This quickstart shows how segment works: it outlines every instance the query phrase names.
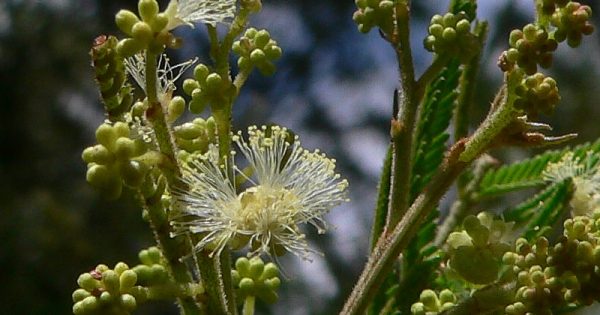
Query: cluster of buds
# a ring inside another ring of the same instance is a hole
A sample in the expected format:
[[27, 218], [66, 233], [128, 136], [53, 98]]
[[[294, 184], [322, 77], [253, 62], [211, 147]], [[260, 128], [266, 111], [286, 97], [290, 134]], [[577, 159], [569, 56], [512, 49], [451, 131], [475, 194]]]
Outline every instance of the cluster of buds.
[[148, 298], [146, 289], [138, 284], [138, 274], [124, 263], [119, 261], [112, 270], [107, 266], [102, 264], [97, 266], [94, 270], [80, 275], [77, 281], [80, 288], [74, 291], [72, 295], [73, 301], [73, 313], [76, 315], [84, 315], [103, 314], [116, 315], [129, 314], [136, 309], [137, 305], [142, 303]]
[[132, 269], [137, 275], [138, 283], [141, 285], [146, 287], [162, 285], [169, 281], [169, 275], [167, 270], [161, 262], [161, 258], [162, 258], [160, 250], [156, 247], [150, 247], [139, 252], [138, 256], [142, 264], [136, 266]]
[[530, 117], [535, 117], [542, 113], [548, 115], [552, 114], [556, 105], [560, 102], [560, 97], [556, 81], [550, 77], [546, 77], [541, 73], [537, 73], [524, 79], [523, 79], [521, 84], [517, 86], [515, 92], [518, 97], [514, 103], [515, 108], [525, 111]]
[[234, 88], [229, 78], [224, 78], [219, 74], [215, 72], [211, 72], [207, 66], [203, 64], [198, 64], [194, 70], [194, 79], [186, 79], [183, 83], [183, 89], [186, 94], [192, 97], [189, 103], [189, 109], [192, 113], [197, 114], [203, 112], [207, 104], [217, 105], [225, 103], [223, 98], [233, 94], [229, 91]]
[[282, 54], [282, 50], [272, 38], [267, 30], [261, 30], [259, 31], [254, 28], [249, 28], [239, 40], [233, 43], [232, 50], [240, 56], [238, 60], [238, 66], [241, 71], [250, 72], [253, 67], [256, 67], [264, 75], [270, 75], [274, 73], [275, 69], [273, 62], [280, 58]]
[[354, 12], [353, 17], [354, 22], [358, 25], [358, 30], [363, 33], [367, 33], [374, 27], [379, 27], [385, 34], [390, 34], [394, 23], [394, 1], [386, 0], [354, 0], [358, 10]]
[[88, 168], [86, 176], [87, 181], [93, 186], [105, 194], [108, 198], [115, 199], [121, 195], [123, 184], [132, 187], [138, 187], [143, 183], [149, 168], [145, 163], [134, 159], [144, 154], [147, 150], [146, 143], [141, 139], [131, 139], [131, 134], [129, 126], [123, 122], [118, 122], [112, 125], [107, 123], [100, 125], [96, 131], [96, 138], [99, 144], [85, 149], [82, 154], [82, 159], [88, 164]]
[[243, 299], [249, 296], [257, 297], [267, 303], [274, 303], [278, 300], [277, 289], [279, 288], [281, 281], [279, 278], [279, 268], [273, 263], [269, 263], [265, 264], [259, 257], [254, 257], [250, 259], [243, 257], [236, 260], [235, 265], [236, 269], [232, 271], [232, 279], [237, 291], [236, 295]]
[[95, 78], [99, 88], [102, 100], [109, 117], [114, 117], [127, 111], [133, 102], [132, 89], [131, 85], [125, 82], [127, 75], [123, 58], [117, 52], [117, 39], [113, 36], [99, 36], [95, 41], [90, 53], [95, 74]]
[[538, 63], [542, 68], [547, 68], [551, 66], [553, 59], [552, 53], [556, 50], [558, 44], [556, 40], [550, 37], [546, 29], [538, 25], [532, 24], [528, 24], [521, 30], [513, 30], [510, 35], [509, 40], [510, 48], [501, 55], [499, 65], [503, 71], [509, 71], [513, 68], [515, 64], [527, 74], [532, 75], [537, 72], [537, 67]]
[[503, 258], [503, 262], [511, 268], [507, 271], [515, 278], [517, 284], [515, 294], [515, 302], [505, 307], [505, 312], [512, 315], [539, 314], [551, 314], [554, 308], [570, 303], [577, 305], [589, 305], [600, 299], [600, 212], [594, 212], [593, 216], [579, 216], [565, 221], [563, 234], [554, 246], [549, 246], [548, 240], [543, 237], [538, 238], [533, 245], [524, 239], [517, 240], [514, 252], [507, 252]]
[[118, 43], [117, 48], [120, 55], [124, 57], [129, 57], [144, 49], [148, 49], [156, 53], [161, 53], [165, 46], [173, 48], [180, 46], [179, 40], [174, 37], [169, 31], [173, 26], [172, 17], [166, 12], [159, 12], [159, 6], [157, 0], [140, 0], [138, 4], [138, 10], [139, 16], [128, 10], [122, 10], [118, 12], [115, 18], [115, 22], [119, 29], [130, 37], [122, 40]]
[[426, 49], [439, 55], [447, 55], [460, 58], [464, 62], [468, 62], [473, 55], [479, 50], [479, 44], [476, 35], [471, 32], [471, 23], [463, 13], [455, 14], [451, 13], [447, 13], [443, 16], [439, 15], [434, 15], [431, 20], [428, 30], [429, 35], [425, 38], [424, 43]]
[[419, 302], [414, 303], [411, 307], [411, 313], [414, 315], [432, 315], [441, 313], [454, 307], [457, 302], [457, 299], [453, 292], [445, 288], [439, 295], [435, 292], [431, 290], [424, 290], [420, 295]]
[[526, 74], [531, 75], [537, 72], [537, 65], [547, 69], [552, 63], [552, 52], [556, 50], [558, 42], [562, 42], [566, 40], [569, 46], [576, 47], [580, 45], [583, 35], [590, 35], [594, 29], [590, 21], [592, 11], [590, 7], [576, 2], [564, 0], [543, 0], [538, 8], [539, 12], [546, 22], [526, 25], [522, 30], [515, 30], [511, 32], [509, 42], [510, 48], [501, 55], [499, 65], [504, 72], [511, 71], [515, 65], [522, 69]]
[[454, 232], [449, 235], [447, 242], [450, 248], [450, 257], [449, 261], [450, 267], [456, 271], [459, 275], [469, 282], [476, 284], [486, 284], [495, 281], [498, 277], [501, 265], [502, 255], [510, 249], [509, 235], [513, 225], [500, 220], [493, 219], [493, 215], [486, 212], [482, 212], [475, 216], [470, 216], [466, 217], [463, 223], [464, 230], [459, 232]]
[[216, 142], [216, 124], [213, 117], [209, 117], [208, 119], [197, 118], [190, 122], [185, 123], [174, 128], [175, 141], [178, 147], [188, 153], [198, 153], [202, 154], [206, 153], [210, 144]]
[[592, 12], [590, 7], [586, 5], [582, 5], [577, 2], [569, 2], [552, 14], [551, 22], [557, 29], [554, 35], [556, 40], [560, 42], [567, 40], [567, 44], [572, 47], [576, 47], [580, 45], [583, 35], [589, 35], [593, 32], [594, 28], [590, 21]]

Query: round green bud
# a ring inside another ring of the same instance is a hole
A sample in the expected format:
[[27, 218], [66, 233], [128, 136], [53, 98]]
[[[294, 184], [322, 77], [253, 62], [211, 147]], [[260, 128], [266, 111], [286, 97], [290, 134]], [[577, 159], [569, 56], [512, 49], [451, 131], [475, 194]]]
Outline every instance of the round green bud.
[[266, 56], [263, 50], [261, 49], [255, 49], [251, 52], [250, 56], [250, 60], [255, 63], [259, 63], [264, 61], [266, 57]]
[[237, 54], [240, 55], [244, 52], [242, 47], [240, 41], [235, 41], [232, 45], [232, 51]]
[[92, 294], [83, 288], [79, 288], [72, 293], [72, 299], [74, 303], [81, 301]]
[[136, 284], [137, 280], [137, 274], [132, 270], [126, 270], [121, 274], [119, 278], [120, 286], [120, 291], [122, 292], [126, 292], [130, 289]]
[[253, 39], [256, 35], [259, 32], [254, 28], [252, 27], [247, 29], [244, 35], [244, 37], [246, 37], [250, 39]]
[[82, 301], [78, 301], [80, 302], [75, 303], [72, 308], [72, 311], [74, 315], [83, 315], [85, 314], [85, 310], [84, 310]]
[[140, 0], [138, 3], [138, 10], [140, 15], [144, 21], [149, 22], [153, 20], [155, 18], [159, 11], [159, 6], [156, 0]]
[[445, 41], [450, 42], [455, 40], [457, 35], [455, 29], [450, 27], [446, 27], [443, 32], [442, 35], [442, 37]]
[[394, 5], [394, 1], [384, 0], [379, 3], [379, 9], [384, 10], [389, 10], [393, 9]]
[[118, 262], [113, 269], [119, 276], [124, 272], [127, 270], [129, 270], [129, 266], [126, 263], [122, 262]]
[[271, 278], [264, 281], [264, 284], [271, 290], [277, 290], [279, 287], [281, 283], [281, 280], [277, 277], [273, 277], [275, 278]]
[[97, 298], [93, 296], [90, 296], [81, 301], [84, 313], [89, 313], [95, 311], [99, 306], [99, 304]]
[[171, 123], [178, 119], [183, 113], [185, 109], [186, 103], [184, 99], [180, 96], [176, 96], [169, 102], [167, 110], [167, 121]]
[[157, 264], [160, 263], [161, 257], [161, 252], [159, 248], [155, 246], [153, 246], [147, 249], [148, 257], [153, 264]]
[[132, 28], [135, 23], [139, 22], [139, 18], [132, 12], [128, 10], [121, 10], [116, 14], [115, 19], [115, 21], [118, 28], [123, 32], [128, 35], [132, 35]]
[[209, 73], [210, 72], [207, 66], [203, 64], [200, 64], [196, 66], [194, 70], [194, 75], [195, 79], [199, 82], [204, 82]]
[[201, 127], [193, 123], [189, 122], [176, 127], [174, 131], [175, 136], [183, 139], [192, 140], [201, 136], [204, 132]]
[[111, 149], [114, 148], [114, 143], [117, 138], [118, 137], [116, 132], [111, 125], [107, 124], [101, 124], [97, 129], [95, 135], [98, 142], [109, 150], [112, 151]]
[[260, 258], [256, 257], [250, 260], [249, 273], [248, 275], [254, 279], [258, 279], [262, 274], [264, 270], [265, 264]]
[[111, 270], [108, 270], [102, 273], [102, 280], [105, 287], [107, 291], [115, 295], [119, 293], [119, 277], [115, 271]]
[[169, 21], [169, 17], [164, 13], [160, 13], [156, 15], [156, 16], [152, 21], [150, 25], [151, 25], [152, 30], [155, 32], [161, 32], [167, 25]]
[[210, 73], [206, 78], [206, 82], [207, 88], [213, 90], [213, 91], [218, 90], [221, 86], [223, 82], [223, 80], [219, 74], [215, 73]]
[[152, 270], [150, 266], [146, 265], [137, 265], [139, 266], [135, 266], [132, 270], [137, 274], [137, 279], [139, 284], [141, 285], [145, 285], [149, 284], [152, 277]]
[[153, 279], [151, 279], [153, 283], [162, 283], [168, 280], [168, 273], [164, 266], [159, 264], [155, 264], [151, 266], [152, 278]]
[[241, 291], [246, 294], [250, 294], [255, 288], [255, 283], [253, 279], [245, 277], [241, 279], [239, 285], [240, 291]]
[[99, 302], [104, 305], [111, 304], [113, 300], [113, 295], [107, 291], [103, 291], [105, 292], [102, 292], [99, 298]]
[[191, 96], [194, 90], [200, 87], [197, 81], [193, 79], [188, 79], [190, 78], [186, 79], [185, 79], [183, 83], [183, 89], [186, 94]]
[[457, 16], [452, 13], [447, 13], [443, 16], [443, 20], [442, 24], [447, 27], [453, 27], [456, 25], [457, 21]]
[[242, 69], [248, 69], [252, 67], [252, 63], [251, 63], [249, 58], [244, 57], [240, 57], [237, 63], [239, 68]]
[[236, 269], [242, 276], [246, 276], [249, 275], [250, 269], [250, 261], [245, 257], [241, 257], [237, 259], [236, 264], [235, 262]]
[[128, 186], [135, 187], [139, 187], [143, 182], [145, 178], [148, 168], [145, 163], [137, 161], [127, 161], [121, 164], [120, 172], [123, 179]]
[[120, 304], [128, 311], [132, 311], [136, 309], [137, 305], [137, 303], [135, 297], [129, 294], [122, 294], [120, 297]]
[[144, 48], [144, 43], [140, 41], [133, 38], [125, 38], [118, 42], [116, 49], [119, 55], [126, 58], [134, 55], [138, 52]]
[[436, 37], [441, 37], [444, 30], [444, 28], [442, 25], [438, 24], [433, 24], [431, 25], [430, 25], [428, 30], [430, 34], [435, 36]]
[[79, 276], [77, 282], [79, 286], [89, 292], [90, 292], [99, 287], [100, 283], [95, 279], [94, 279], [90, 273], [84, 273]]
[[130, 135], [130, 131], [129, 127], [126, 123], [122, 122], [118, 122], [114, 124], [113, 127], [118, 137], [129, 137]]
[[106, 271], [111, 269], [106, 265], [104, 264], [98, 264], [95, 269], [96, 272], [100, 274], [101, 274]]
[[468, 33], [470, 30], [470, 26], [471, 28], [470, 22], [466, 19], [462, 19], [457, 23], [456, 28], [457, 33], [462, 34]]
[[431, 309], [437, 309], [437, 304], [439, 303], [438, 298], [435, 292], [431, 290], [428, 289], [423, 291], [420, 295], [419, 301], [425, 305], [427, 307]]
[[104, 165], [111, 163], [115, 159], [112, 153], [108, 151], [108, 149], [102, 145], [94, 145], [96, 146], [86, 148], [82, 154], [82, 159], [87, 163], [94, 163]]
[[440, 292], [439, 297], [441, 303], [456, 303], [457, 300], [456, 297], [452, 291], [448, 289], [445, 289]]
[[235, 286], [239, 286], [239, 283], [241, 279], [241, 277], [238, 271], [234, 269], [231, 272], [232, 281]]
[[264, 48], [271, 38], [271, 37], [268, 31], [266, 30], [261, 30], [257, 32], [254, 38], [255, 47], [260, 48]]
[[443, 16], [437, 14], [431, 17], [430, 23], [431, 25], [436, 24], [443, 24]]
[[282, 53], [282, 51], [280, 47], [275, 45], [271, 45], [271, 46], [266, 47], [264, 51], [268, 59], [273, 60], [278, 59], [281, 57]]
[[133, 153], [135, 152], [135, 142], [131, 139], [123, 137], [119, 137], [115, 142], [115, 149], [114, 151], [116, 156], [120, 159], [128, 159], [132, 157], [133, 157]]
[[255, 13], [260, 11], [262, 7], [262, 3], [261, 0], [241, 0], [240, 3], [242, 7], [250, 12]]
[[279, 274], [279, 270], [277, 266], [273, 263], [267, 263], [264, 268], [261, 278], [265, 279], [269, 279], [275, 277], [277, 277]]
[[154, 34], [152, 29], [150, 25], [146, 22], [142, 21], [135, 23], [132, 28], [132, 37], [140, 42], [145, 44], [149, 43], [152, 39]]

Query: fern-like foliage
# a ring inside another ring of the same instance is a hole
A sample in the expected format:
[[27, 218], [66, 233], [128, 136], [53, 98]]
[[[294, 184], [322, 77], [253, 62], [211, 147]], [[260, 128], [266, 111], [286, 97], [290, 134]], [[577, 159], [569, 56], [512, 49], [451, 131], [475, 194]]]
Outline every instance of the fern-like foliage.
[[453, 61], [432, 83], [427, 91], [422, 104], [423, 109], [417, 126], [416, 149], [414, 154], [411, 187], [411, 201], [414, 200], [431, 179], [438, 166], [441, 164], [446, 147], [446, 143], [449, 137], [447, 132], [451, 119], [457, 95], [457, 88], [460, 75], [459, 65], [457, 61]]
[[[542, 177], [542, 173], [548, 164], [548, 163], [557, 162], [570, 150], [567, 148], [561, 150], [549, 151], [530, 159], [528, 159], [515, 163], [503, 166], [499, 168], [490, 170], [485, 174], [479, 186], [478, 192], [476, 193], [477, 199], [482, 199], [491, 197], [522, 189], [536, 187], [543, 185], [544, 181]], [[583, 159], [588, 152], [592, 152], [596, 156], [600, 150], [600, 140], [595, 142], [585, 144], [578, 146], [573, 149], [574, 156]]]
[[525, 226], [521, 237], [531, 240], [544, 235], [553, 230], [553, 226], [562, 218], [566, 209], [571, 196], [572, 189], [571, 180], [566, 180], [562, 182], [553, 184], [547, 187], [539, 193], [511, 209], [504, 211], [503, 215], [505, 221], [515, 222], [518, 226]]

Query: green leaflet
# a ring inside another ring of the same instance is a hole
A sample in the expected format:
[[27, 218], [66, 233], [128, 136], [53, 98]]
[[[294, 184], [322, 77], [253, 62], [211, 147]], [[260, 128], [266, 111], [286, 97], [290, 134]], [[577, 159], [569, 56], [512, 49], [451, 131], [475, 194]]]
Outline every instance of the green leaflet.
[[378, 187], [378, 193], [372, 230], [371, 235], [371, 249], [373, 249], [386, 224], [388, 206], [389, 202], [389, 198], [391, 178], [392, 152], [392, 146], [390, 145], [387, 151]]
[[514, 208], [504, 212], [504, 218], [507, 222], [512, 221], [519, 225], [526, 225], [522, 235], [526, 239], [531, 240], [542, 236], [551, 229], [562, 216], [571, 197], [572, 187], [570, 179], [549, 186], [533, 197], [523, 202]]
[[[491, 197], [522, 189], [536, 187], [542, 185], [544, 181], [541, 174], [549, 163], [558, 161], [570, 150], [566, 148], [561, 150], [549, 151], [530, 159], [503, 166], [499, 168], [490, 170], [485, 174], [480, 184], [476, 199], [482, 199]], [[600, 139], [595, 142], [585, 144], [575, 147], [573, 150], [575, 157], [584, 158], [587, 152], [590, 151], [596, 154], [600, 151]]]

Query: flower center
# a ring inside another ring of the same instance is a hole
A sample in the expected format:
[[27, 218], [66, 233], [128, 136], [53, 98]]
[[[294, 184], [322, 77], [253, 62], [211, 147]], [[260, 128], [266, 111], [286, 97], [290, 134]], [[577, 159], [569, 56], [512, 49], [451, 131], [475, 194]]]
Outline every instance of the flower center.
[[239, 195], [240, 206], [238, 217], [241, 222], [238, 222], [245, 228], [254, 230], [271, 231], [281, 228], [285, 225], [290, 225], [294, 223], [294, 218], [300, 209], [298, 197], [294, 193], [287, 189], [283, 188], [276, 188], [260, 185], [248, 188], [248, 189]]

